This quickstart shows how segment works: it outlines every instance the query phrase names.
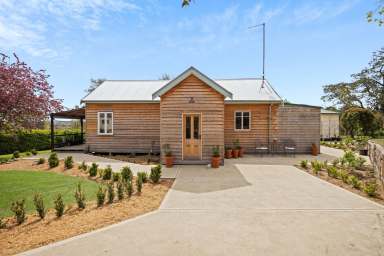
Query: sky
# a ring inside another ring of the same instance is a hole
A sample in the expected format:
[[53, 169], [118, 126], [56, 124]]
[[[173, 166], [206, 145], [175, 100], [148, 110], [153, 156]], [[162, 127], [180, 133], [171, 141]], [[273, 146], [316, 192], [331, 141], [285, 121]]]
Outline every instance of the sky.
[[0, 0], [0, 51], [8, 55], [15, 53], [35, 70], [44, 69], [50, 76], [49, 81], [54, 87], [55, 97], [63, 99], [64, 105], [69, 108], [79, 105], [91, 78], [122, 79], [159, 79], [165, 72], [173, 78], [192, 65], [213, 79], [262, 77], [262, 29], [247, 29], [253, 25], [266, 22], [266, 77], [283, 98], [295, 103], [324, 106], [330, 105], [321, 101], [324, 85], [351, 80], [350, 75], [358, 72], [368, 64], [373, 52], [384, 46], [384, 28], [366, 22], [366, 13], [376, 8], [377, 0], [336, 0], [310, 1], [287, 0], [265, 1], [244, 0], [240, 1], [218, 0], [196, 0], [187, 8], [181, 8], [181, 0], [13, 0]]

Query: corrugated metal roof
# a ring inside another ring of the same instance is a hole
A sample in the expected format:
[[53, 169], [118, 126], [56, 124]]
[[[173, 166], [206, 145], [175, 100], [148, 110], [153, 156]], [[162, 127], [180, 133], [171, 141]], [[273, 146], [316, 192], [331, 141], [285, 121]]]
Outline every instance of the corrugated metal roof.
[[[168, 83], [170, 80], [108, 80], [104, 82], [90, 94], [83, 98], [82, 102], [135, 102], [149, 101], [147, 102], [159, 101], [159, 97], [152, 101], [152, 94]], [[268, 81], [256, 78], [249, 78], [245, 79], [224, 79], [212, 80], [233, 94], [233, 99], [226, 98], [226, 102], [247, 101], [264, 101], [268, 102], [273, 101], [281, 101], [280, 97], [272, 87]]]

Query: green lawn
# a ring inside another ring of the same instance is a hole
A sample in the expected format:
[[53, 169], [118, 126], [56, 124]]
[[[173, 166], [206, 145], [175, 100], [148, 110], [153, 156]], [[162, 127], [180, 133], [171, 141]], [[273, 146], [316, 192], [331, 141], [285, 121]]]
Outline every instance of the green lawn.
[[10, 210], [11, 203], [15, 200], [24, 199], [26, 200], [26, 208], [28, 212], [34, 211], [33, 198], [34, 193], [37, 192], [42, 193], [46, 207], [53, 208], [53, 200], [58, 193], [61, 193], [66, 204], [75, 203], [74, 194], [75, 188], [78, 182], [81, 182], [86, 195], [87, 200], [96, 200], [96, 193], [98, 189], [98, 183], [83, 178], [68, 176], [67, 175], [50, 172], [40, 171], [0, 171], [0, 216], [9, 216], [13, 214]]

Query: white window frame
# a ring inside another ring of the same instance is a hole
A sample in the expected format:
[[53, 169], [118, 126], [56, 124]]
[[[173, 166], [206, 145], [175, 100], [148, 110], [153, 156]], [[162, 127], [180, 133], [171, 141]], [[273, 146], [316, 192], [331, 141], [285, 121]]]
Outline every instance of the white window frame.
[[[113, 135], [114, 129], [114, 117], [113, 112], [109, 111], [105, 112], [98, 112], [97, 115], [97, 134], [99, 135], [106, 136], [104, 135], [110, 136], [108, 135]], [[105, 119], [107, 116], [107, 114], [111, 114], [112, 116], [112, 121], [111, 123], [112, 129], [111, 133], [107, 133], [107, 122], [104, 123], [104, 133], [100, 133], [100, 114], [104, 114]]]
[[[251, 129], [251, 121], [252, 117], [251, 112], [250, 110], [236, 110], [238, 111], [234, 111], [234, 130], [237, 131], [250, 131]], [[248, 129], [244, 129], [243, 127], [244, 113], [249, 113], [249, 127]], [[241, 128], [239, 129], [236, 128], [236, 115], [237, 113], [241, 113]]]

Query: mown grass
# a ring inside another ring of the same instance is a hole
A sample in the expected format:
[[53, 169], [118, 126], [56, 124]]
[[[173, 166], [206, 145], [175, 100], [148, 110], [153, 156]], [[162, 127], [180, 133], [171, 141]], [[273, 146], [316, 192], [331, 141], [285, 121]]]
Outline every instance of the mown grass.
[[34, 210], [33, 199], [34, 193], [38, 192], [42, 194], [47, 208], [52, 208], [54, 199], [57, 194], [61, 193], [66, 204], [71, 204], [75, 203], [74, 193], [77, 183], [81, 182], [86, 195], [86, 199], [87, 201], [96, 199], [96, 193], [98, 189], [98, 183], [83, 178], [64, 175], [64, 174], [42, 171], [9, 171], [0, 171], [0, 216], [8, 216], [12, 215], [10, 208], [13, 201], [18, 200], [25, 199], [27, 212], [33, 212]]

